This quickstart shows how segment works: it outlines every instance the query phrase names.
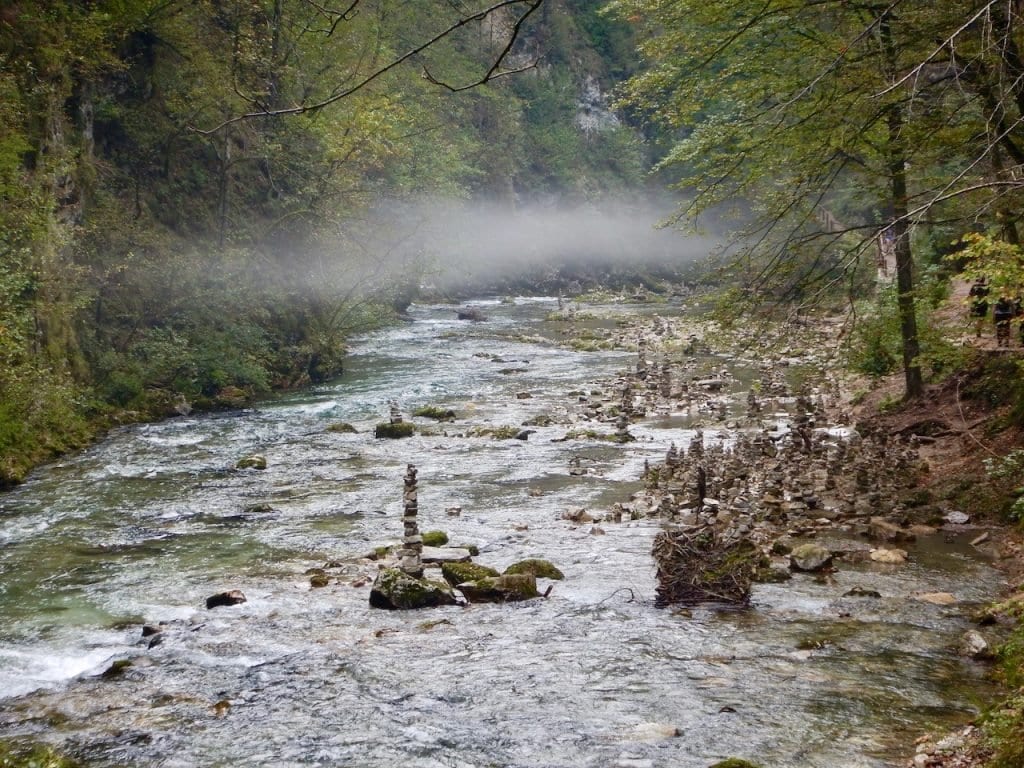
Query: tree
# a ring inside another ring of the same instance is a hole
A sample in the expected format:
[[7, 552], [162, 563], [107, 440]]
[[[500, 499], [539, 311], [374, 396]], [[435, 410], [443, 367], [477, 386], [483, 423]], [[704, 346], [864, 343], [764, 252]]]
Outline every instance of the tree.
[[[679, 186], [693, 197], [677, 218], [692, 222], [702, 215], [736, 213], [740, 222], [731, 239], [733, 268], [741, 271], [748, 298], [810, 301], [839, 284], [854, 285], [852, 278], [882, 232], [894, 238], [906, 394], [913, 398], [923, 392], [915, 314], [913, 232], [950, 200], [967, 194], [957, 184], [975, 188], [1009, 131], [996, 127], [997, 141], [986, 141], [979, 157], [977, 135], [1013, 105], [1022, 81], [1012, 46], [999, 51], [966, 41], [979, 18], [976, 7], [937, 7], [931, 3], [908, 1], [774, 0], [730, 2], [723, 0], [616, 0], [612, 9], [646, 28], [651, 39], [640, 47], [648, 67], [628, 82], [623, 98], [679, 137], [660, 165], [680, 172]], [[1010, 36], [993, 3], [986, 4], [1003, 43]], [[982, 82], [997, 91], [986, 108], [976, 93]], [[956, 49], [977, 50], [968, 64], [956, 61]], [[970, 213], [945, 207], [941, 215], [963, 221]], [[1002, 183], [988, 178], [982, 184], [990, 188]]]

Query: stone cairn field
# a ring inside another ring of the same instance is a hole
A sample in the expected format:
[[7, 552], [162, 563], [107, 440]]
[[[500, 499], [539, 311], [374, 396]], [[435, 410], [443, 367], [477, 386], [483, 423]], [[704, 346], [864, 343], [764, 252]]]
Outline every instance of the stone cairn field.
[[[745, 399], [723, 358], [723, 370], [707, 376], [710, 349], [698, 335], [690, 334], [679, 355], [668, 352], [666, 343], [681, 336], [670, 320], [653, 318], [649, 327], [638, 329], [636, 369], [610, 385], [618, 411], [601, 419], [616, 426], [616, 439], [626, 441], [628, 420], [652, 414], [686, 413], [708, 429], [697, 428], [689, 445], [671, 445], [662, 463], [644, 466], [645, 489], [613, 508], [611, 520], [656, 517], [665, 523], [652, 548], [658, 569], [657, 603], [746, 602], [752, 581], [788, 579], [790, 570], [828, 570], [836, 553], [809, 542], [798, 546], [794, 540], [831, 529], [888, 542], [913, 540], [916, 530], [905, 525], [907, 500], [925, 468], [917, 451], [921, 436], [894, 436], [849, 425], [847, 416], [825, 406], [837, 400], [838, 384], [812, 352], [791, 352], [760, 364]], [[821, 374], [819, 383], [794, 393], [786, 380], [793, 365], [813, 366]], [[881, 562], [903, 562], [902, 550], [865, 547], [863, 551], [844, 553], [849, 557], [865, 556]], [[657, 362], [648, 359], [657, 348], [663, 349]], [[810, 341], [806, 349], [830, 348]]]

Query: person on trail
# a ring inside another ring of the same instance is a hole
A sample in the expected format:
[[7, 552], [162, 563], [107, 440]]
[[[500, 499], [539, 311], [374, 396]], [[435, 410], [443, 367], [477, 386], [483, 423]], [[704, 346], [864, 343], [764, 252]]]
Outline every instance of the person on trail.
[[993, 313], [996, 330], [997, 347], [1009, 346], [1010, 326], [1011, 322], [1014, 316], [1014, 307], [1013, 303], [1008, 296], [1002, 295], [994, 306]]
[[971, 300], [969, 312], [970, 317], [974, 319], [975, 324], [976, 336], [981, 337], [983, 325], [988, 312], [988, 302], [987, 298], [989, 291], [985, 278], [980, 278], [971, 287], [969, 293]]

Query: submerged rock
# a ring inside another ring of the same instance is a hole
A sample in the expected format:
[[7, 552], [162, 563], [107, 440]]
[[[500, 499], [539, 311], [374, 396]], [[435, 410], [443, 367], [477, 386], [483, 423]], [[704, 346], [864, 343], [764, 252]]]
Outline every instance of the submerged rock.
[[794, 548], [790, 555], [790, 566], [792, 570], [803, 572], [819, 572], [832, 566], [833, 554], [827, 549], [817, 544], [811, 543], [805, 543]]
[[933, 593], [918, 593], [913, 596], [916, 600], [939, 606], [950, 606], [956, 604], [957, 600], [952, 594], [945, 592], [937, 592]]
[[488, 602], [497, 603], [522, 601], [534, 598], [540, 597], [536, 584], [536, 578], [531, 574], [524, 573], [482, 578], [475, 581], [459, 584], [458, 588], [470, 602]]
[[379, 572], [371, 588], [369, 603], [371, 607], [392, 610], [405, 610], [456, 604], [455, 596], [447, 583], [415, 578], [396, 568], [387, 568]]
[[236, 589], [218, 593], [207, 598], [206, 603], [206, 608], [211, 609], [224, 606], [231, 606], [247, 602], [247, 598], [242, 591]]
[[903, 564], [907, 562], [908, 555], [906, 551], [901, 549], [891, 549], [880, 548], [871, 550], [869, 557], [871, 561], [883, 564], [891, 564], [896, 565]]
[[681, 736], [682, 734], [679, 728], [670, 724], [653, 722], [645, 722], [635, 725], [627, 734], [627, 739], [642, 741], [653, 741], [674, 738]]
[[555, 566], [549, 561], [541, 559], [531, 558], [513, 564], [504, 570], [504, 574], [508, 575], [525, 573], [530, 574], [537, 578], [546, 578], [554, 580], [560, 580], [564, 579], [564, 574]]

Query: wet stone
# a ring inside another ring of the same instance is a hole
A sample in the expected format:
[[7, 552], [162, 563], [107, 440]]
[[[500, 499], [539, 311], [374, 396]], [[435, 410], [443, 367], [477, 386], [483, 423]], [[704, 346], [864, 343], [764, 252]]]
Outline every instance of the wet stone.
[[212, 609], [218, 607], [231, 606], [244, 603], [248, 600], [242, 591], [236, 589], [218, 593], [207, 598], [206, 603], [206, 609]]

